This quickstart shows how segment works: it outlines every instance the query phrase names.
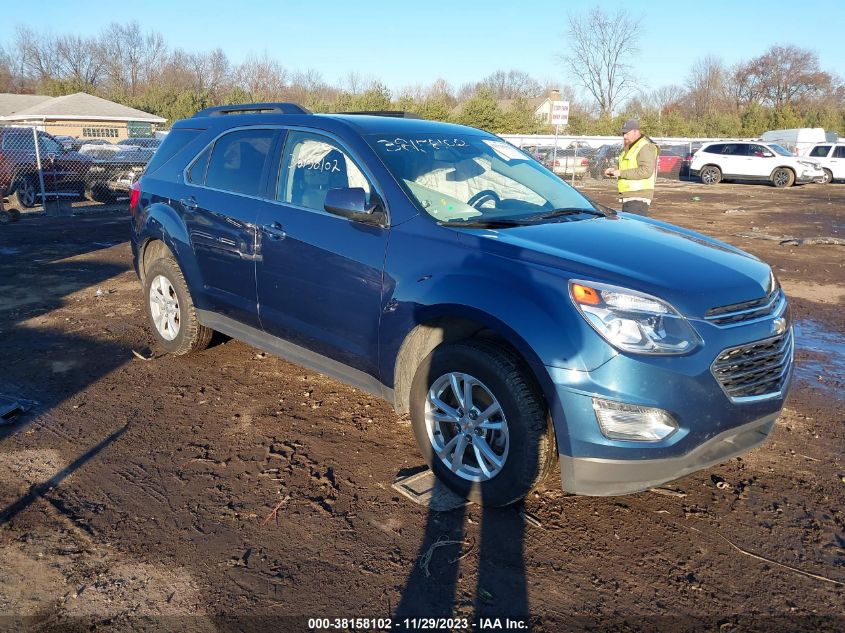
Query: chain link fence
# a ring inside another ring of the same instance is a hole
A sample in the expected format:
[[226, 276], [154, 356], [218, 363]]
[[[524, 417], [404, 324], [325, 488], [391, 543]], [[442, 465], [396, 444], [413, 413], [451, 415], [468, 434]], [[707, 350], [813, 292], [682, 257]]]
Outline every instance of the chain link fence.
[[143, 173], [160, 140], [151, 137], [119, 138], [119, 128], [102, 125], [63, 123], [59, 125], [42, 124], [24, 125], [0, 125], [0, 223], [16, 221], [22, 213], [35, 212], [64, 215], [101, 208], [105, 205], [125, 205], [131, 184]]

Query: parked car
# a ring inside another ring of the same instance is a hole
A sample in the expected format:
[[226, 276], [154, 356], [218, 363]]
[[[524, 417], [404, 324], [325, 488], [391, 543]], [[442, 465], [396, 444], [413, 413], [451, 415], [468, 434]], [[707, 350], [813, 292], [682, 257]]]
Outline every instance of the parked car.
[[178, 356], [206, 348], [215, 329], [386, 399], [400, 415], [408, 413], [419, 450], [436, 475], [453, 490], [488, 505], [504, 505], [521, 498], [553, 473], [559, 458], [562, 486], [568, 492], [592, 495], [624, 494], [647, 489], [746, 452], [767, 438], [783, 406], [792, 374], [793, 338], [788, 302], [770, 266], [737, 248], [683, 228], [598, 206], [519, 150], [481, 130], [439, 122], [374, 115], [315, 115], [295, 104], [213, 107], [175, 125], [132, 190], [130, 202], [132, 252], [156, 346]]
[[144, 138], [139, 137], [137, 138], [129, 138], [120, 140], [115, 144], [123, 146], [133, 146], [148, 149], [155, 149], [160, 145], [161, 141], [160, 139], [151, 137], [149, 138], [144, 137]]
[[841, 180], [845, 179], [845, 141], [841, 142], [829, 143], [828, 142], [815, 145], [809, 150], [808, 157], [818, 161], [824, 172], [824, 177], [822, 182], [826, 184], [835, 180]]
[[668, 176], [676, 179], [689, 173], [689, 165], [692, 159], [692, 156], [687, 145], [677, 145], [661, 148], [657, 163], [657, 171], [659, 176]]
[[594, 178], [601, 179], [605, 178], [604, 171], [608, 168], [618, 166], [618, 158], [622, 150], [622, 144], [607, 145], [600, 146], [589, 160], [589, 173]]
[[[29, 208], [39, 203], [41, 194], [41, 181], [39, 177], [35, 138], [32, 128], [12, 127], [0, 127], [0, 192], [10, 198], [10, 205], [14, 207]], [[50, 135], [42, 131], [37, 131], [44, 189], [45, 193], [51, 196], [69, 196], [78, 197], [84, 194], [85, 178], [91, 163], [90, 159], [74, 151], [67, 150]]]
[[695, 153], [690, 165], [690, 172], [693, 177], [699, 177], [704, 184], [716, 184], [723, 180], [769, 181], [776, 187], [788, 187], [794, 184], [824, 181], [825, 175], [816, 159], [798, 157], [777, 144], [756, 142], [731, 141], [725, 142], [708, 143]]
[[564, 178], [574, 176], [579, 179], [583, 177], [589, 172], [590, 158], [596, 151], [582, 148], [568, 148], [563, 150], [559, 149], [548, 152], [543, 159], [542, 164], [559, 176]]
[[131, 184], [142, 174], [153, 155], [155, 149], [146, 149], [137, 147], [133, 145], [122, 145], [116, 144], [107, 146], [97, 145], [86, 145], [79, 151], [84, 155], [91, 158], [93, 162], [87, 174], [85, 184], [85, 196], [92, 200], [106, 203], [115, 201], [120, 196], [128, 197]]

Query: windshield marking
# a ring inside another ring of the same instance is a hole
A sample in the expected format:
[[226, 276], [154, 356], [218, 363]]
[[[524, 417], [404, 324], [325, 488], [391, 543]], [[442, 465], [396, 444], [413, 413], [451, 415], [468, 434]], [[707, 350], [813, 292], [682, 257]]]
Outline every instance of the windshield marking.
[[412, 139], [396, 138], [391, 140], [387, 139], [377, 139], [376, 142], [383, 145], [386, 152], [414, 151], [426, 153], [424, 146], [428, 145], [429, 149], [436, 150], [445, 147], [466, 147], [468, 144], [464, 140], [457, 138], [420, 138]]

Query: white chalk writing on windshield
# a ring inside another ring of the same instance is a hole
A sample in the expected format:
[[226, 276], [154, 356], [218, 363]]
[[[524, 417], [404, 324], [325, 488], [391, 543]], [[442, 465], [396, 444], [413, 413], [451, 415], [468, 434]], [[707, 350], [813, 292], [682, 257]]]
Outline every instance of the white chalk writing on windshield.
[[386, 152], [414, 151], [426, 153], [427, 149], [436, 150], [446, 147], [451, 148], [468, 146], [467, 142], [458, 138], [397, 138], [393, 139], [378, 139], [377, 143], [381, 144]]

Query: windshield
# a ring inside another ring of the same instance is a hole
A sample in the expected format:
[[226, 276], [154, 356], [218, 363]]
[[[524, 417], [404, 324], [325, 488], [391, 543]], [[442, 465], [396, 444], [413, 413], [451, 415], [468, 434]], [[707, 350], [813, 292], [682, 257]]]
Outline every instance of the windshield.
[[773, 150], [778, 154], [785, 156], [794, 156], [794, 154], [788, 150], [781, 146], [777, 144], [769, 144], [769, 147]]
[[386, 135], [369, 135], [368, 140], [387, 167], [423, 210], [441, 222], [449, 222], [517, 220], [563, 209], [595, 214], [595, 207], [582, 195], [520, 150], [500, 139], [488, 136], [460, 135], [433, 136], [429, 133], [399, 138]]

